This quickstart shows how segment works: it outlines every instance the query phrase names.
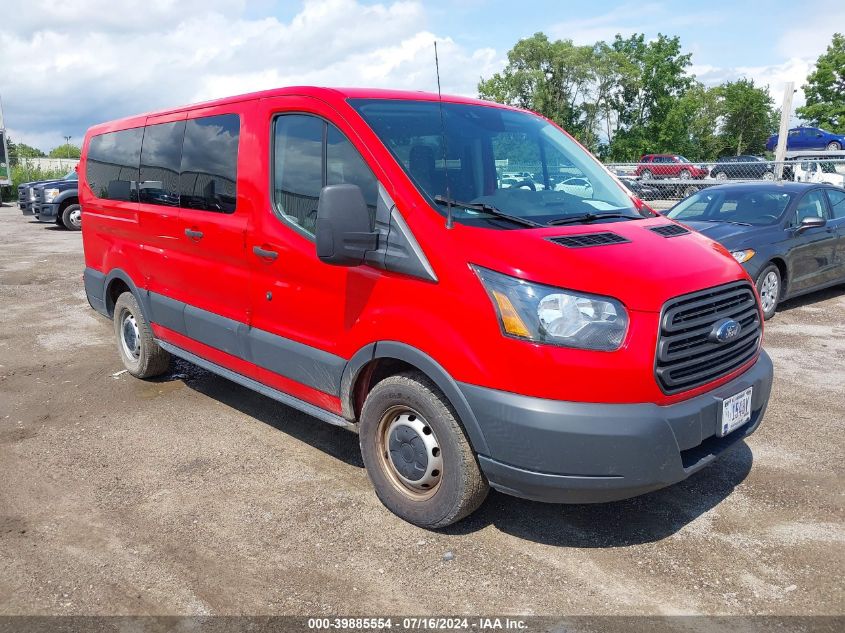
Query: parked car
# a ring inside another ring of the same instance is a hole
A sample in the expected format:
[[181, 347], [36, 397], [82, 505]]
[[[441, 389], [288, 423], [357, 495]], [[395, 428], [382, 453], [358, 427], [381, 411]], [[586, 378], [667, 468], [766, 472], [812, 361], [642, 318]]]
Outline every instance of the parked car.
[[[807, 150], [822, 149], [830, 151], [835, 151], [845, 149], [845, 135], [837, 134], [815, 127], [800, 126], [789, 130], [786, 145], [786, 150]], [[775, 151], [780, 136], [776, 134], [769, 137], [765, 148], [769, 151]]]
[[76, 170], [73, 170], [60, 179], [53, 179], [27, 182], [18, 186], [18, 204], [21, 211], [24, 215], [33, 215], [36, 201], [36, 193], [35, 188], [40, 185], [56, 182], [60, 180], [77, 180], [78, 175]]
[[645, 180], [653, 178], [663, 178], [698, 179], [703, 178], [709, 174], [709, 170], [702, 165], [695, 165], [682, 156], [669, 154], [648, 154], [641, 157], [635, 171], [635, 176]]
[[721, 243], [743, 265], [757, 285], [765, 317], [769, 318], [774, 315], [779, 302], [806, 293], [845, 282], [845, 259], [841, 254], [845, 241], [845, 189], [826, 185], [784, 182], [780, 183], [749, 183], [722, 185], [709, 188], [679, 203], [668, 212], [667, 216]]
[[78, 194], [78, 180], [74, 178], [37, 185], [34, 189], [36, 199], [33, 206], [35, 216], [40, 222], [53, 223], [71, 230], [81, 230], [82, 217]]
[[818, 158], [804, 157], [800, 157], [795, 159], [791, 164], [790, 169], [791, 179], [798, 182], [826, 183], [841, 187], [845, 187], [845, 173], [838, 171], [836, 168], [837, 163], [829, 160], [819, 160]]
[[774, 180], [776, 171], [774, 164], [760, 157], [749, 155], [721, 157], [710, 171], [710, 177], [718, 180], [739, 179]]
[[661, 190], [657, 187], [635, 179], [631, 178], [620, 177], [619, 179], [622, 184], [643, 201], [650, 201], [662, 198]]
[[588, 179], [580, 177], [572, 177], [574, 178], [569, 178], [555, 185], [554, 190], [557, 191], [562, 191], [584, 198], [592, 198], [593, 194], [593, 188], [592, 183]]
[[[509, 494], [552, 502], [600, 502], [630, 497], [686, 479], [759, 427], [771, 392], [772, 364], [762, 347], [762, 313], [743, 267], [710, 241], [641, 207], [586, 150], [554, 124], [532, 113], [483, 101], [415, 92], [297, 87], [245, 95], [94, 126], [84, 138], [80, 170], [86, 293], [91, 306], [113, 321], [118, 353], [130, 375], [147, 379], [166, 372], [173, 354], [332, 424], [357, 427], [363, 461], [378, 496], [392, 512], [428, 529], [448, 525], [477, 509], [491, 486]], [[506, 147], [512, 161], [536, 151], [542, 158], [543, 190], [497, 189], [492, 149]], [[561, 157], [593, 187], [589, 200], [554, 190], [548, 185]], [[179, 200], [179, 208], [137, 195], [148, 182]], [[440, 137], [460, 161], [437, 161]], [[742, 337], [735, 337], [736, 318], [742, 318]]]

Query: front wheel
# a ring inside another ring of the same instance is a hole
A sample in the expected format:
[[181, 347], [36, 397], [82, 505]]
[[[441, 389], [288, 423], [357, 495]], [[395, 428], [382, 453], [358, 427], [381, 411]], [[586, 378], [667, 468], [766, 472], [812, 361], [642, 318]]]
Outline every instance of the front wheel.
[[686, 180], [690, 179], [692, 175], [690, 171], [685, 169], [684, 169], [680, 171], [679, 175], [680, 179], [685, 180]]
[[69, 204], [63, 211], [61, 217], [61, 222], [67, 229], [79, 231], [82, 225], [82, 219], [81, 206], [78, 204]]
[[769, 264], [763, 270], [758, 277], [756, 284], [760, 299], [763, 312], [764, 320], [768, 320], [775, 314], [781, 294], [781, 276], [778, 267], [773, 264]]
[[646, 169], [643, 169], [639, 177], [643, 180], [648, 180], [652, 179], [653, 174], [650, 170]]
[[480, 470], [473, 451], [452, 407], [433, 382], [420, 372], [406, 372], [389, 377], [379, 382], [367, 396], [360, 419], [359, 436], [363, 460], [378, 497], [389, 510], [404, 520], [424, 528], [440, 528], [460, 520], [478, 508], [486, 497], [489, 487]]
[[159, 346], [154, 339], [151, 329], [145, 318], [135, 297], [131, 292], [123, 292], [115, 303], [114, 314], [114, 327], [119, 353], [125, 367], [129, 373], [138, 378], [149, 378], [163, 374], [169, 369], [171, 355]]

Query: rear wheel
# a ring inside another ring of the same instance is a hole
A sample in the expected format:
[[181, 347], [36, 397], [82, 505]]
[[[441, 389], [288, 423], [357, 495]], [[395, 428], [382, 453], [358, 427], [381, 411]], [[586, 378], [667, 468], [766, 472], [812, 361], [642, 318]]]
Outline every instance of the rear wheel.
[[640, 175], [641, 179], [645, 180], [649, 180], [652, 179], [653, 174], [652, 173], [649, 169], [643, 169]]
[[68, 230], [81, 230], [82, 217], [81, 216], [81, 206], [78, 204], [69, 204], [62, 213], [61, 218], [62, 223]]
[[156, 343], [149, 325], [143, 315], [135, 297], [131, 292], [124, 292], [119, 296], [114, 309], [114, 326], [118, 350], [124, 365], [130, 374], [139, 378], [148, 378], [157, 376], [166, 372], [169, 368], [171, 356]]
[[724, 171], [718, 171], [715, 175], [715, 179], [720, 180], [718, 181], [723, 181], [727, 180], [728, 176], [727, 175]]
[[825, 147], [829, 151], [837, 151], [842, 149], [842, 146], [840, 142], [836, 141], [832, 141]]
[[759, 275], [756, 283], [765, 320], [769, 319], [775, 314], [781, 294], [781, 277], [780, 272], [777, 266], [773, 264], [768, 264]]
[[774, 172], [770, 171], [765, 171], [762, 177], [764, 181], [773, 181], [775, 178]]
[[407, 372], [386, 378], [377, 384], [367, 396], [360, 419], [359, 436], [363, 460], [378, 497], [389, 510], [403, 519], [424, 528], [439, 528], [453, 523], [472, 513], [484, 501], [489, 489], [476, 460], [472, 449], [452, 407], [433, 382], [420, 372]]

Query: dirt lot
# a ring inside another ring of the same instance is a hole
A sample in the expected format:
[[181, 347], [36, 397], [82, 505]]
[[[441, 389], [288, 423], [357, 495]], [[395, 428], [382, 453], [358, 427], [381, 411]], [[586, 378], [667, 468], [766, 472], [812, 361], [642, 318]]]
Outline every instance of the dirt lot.
[[88, 307], [82, 285], [81, 235], [32, 222], [7, 205], [0, 212], [0, 614], [539, 614], [843, 614], [845, 554], [843, 515], [843, 423], [845, 419], [845, 295], [841, 288], [789, 303], [768, 326], [765, 345], [775, 362], [777, 381], [762, 429], [713, 467], [679, 485], [634, 500], [598, 506], [554, 506], [522, 501], [494, 493], [474, 517], [444, 532], [428, 532], [399, 521], [379, 504], [366, 478], [354, 433], [324, 424], [183, 362], [162, 382], [143, 382], [124, 374], [113, 343], [111, 324]]

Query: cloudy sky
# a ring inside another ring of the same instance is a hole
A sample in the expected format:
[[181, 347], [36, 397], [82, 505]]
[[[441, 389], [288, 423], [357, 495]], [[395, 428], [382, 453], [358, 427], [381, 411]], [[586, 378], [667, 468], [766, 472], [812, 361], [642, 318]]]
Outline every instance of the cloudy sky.
[[190, 0], [3, 0], [0, 34], [0, 93], [10, 137], [47, 150], [61, 144], [68, 133], [77, 144], [89, 125], [143, 111], [278, 86], [300, 84], [391, 87], [436, 90], [432, 42], [438, 40], [444, 92], [475, 95], [477, 82], [503, 67], [507, 50], [519, 39], [538, 31], [583, 43], [634, 33], [679, 35], [686, 50], [693, 53], [694, 75], [709, 84], [746, 75], [770, 87], [779, 102], [785, 81], [793, 80], [799, 87], [815, 59], [824, 50], [837, 26], [845, 29], [845, 3], [840, 0], [793, 0], [680, 2], [672, 1], [594, 2], [487, 0]]

